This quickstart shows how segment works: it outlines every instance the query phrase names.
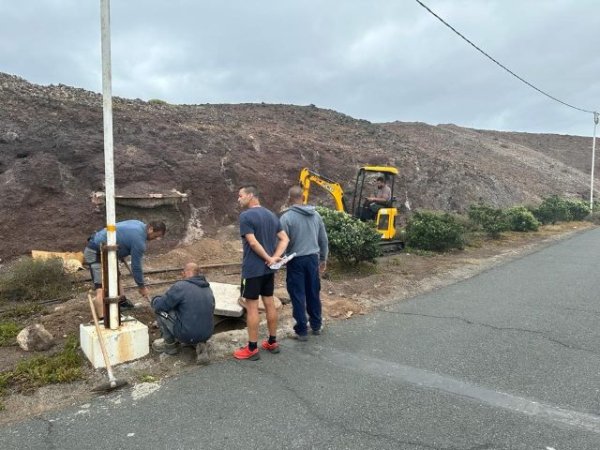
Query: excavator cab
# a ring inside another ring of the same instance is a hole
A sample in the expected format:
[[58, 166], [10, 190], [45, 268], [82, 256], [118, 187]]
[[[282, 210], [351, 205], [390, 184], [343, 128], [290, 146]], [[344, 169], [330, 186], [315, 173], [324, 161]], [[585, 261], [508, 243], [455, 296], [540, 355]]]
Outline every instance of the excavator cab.
[[[387, 240], [395, 239], [396, 231], [396, 218], [398, 211], [395, 205], [396, 198], [394, 197], [395, 178], [399, 171], [396, 168], [388, 166], [364, 166], [359, 169], [356, 180], [354, 193], [351, 208], [349, 212], [353, 216], [362, 220], [374, 220], [375, 222], [377, 231], [382, 235], [382, 239]], [[385, 185], [389, 187], [391, 192], [390, 200], [385, 202], [371, 202], [367, 198], [375, 196], [376, 186], [375, 187], [376, 179], [383, 177]]]

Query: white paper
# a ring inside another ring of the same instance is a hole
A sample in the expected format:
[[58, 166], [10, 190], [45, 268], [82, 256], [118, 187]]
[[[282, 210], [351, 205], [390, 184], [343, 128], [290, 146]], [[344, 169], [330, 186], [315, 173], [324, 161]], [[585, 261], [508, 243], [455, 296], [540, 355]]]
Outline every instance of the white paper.
[[293, 254], [283, 256], [283, 258], [278, 262], [269, 266], [270, 269], [277, 270], [281, 268], [281, 267], [291, 260], [296, 256], [296, 253], [291, 253]]

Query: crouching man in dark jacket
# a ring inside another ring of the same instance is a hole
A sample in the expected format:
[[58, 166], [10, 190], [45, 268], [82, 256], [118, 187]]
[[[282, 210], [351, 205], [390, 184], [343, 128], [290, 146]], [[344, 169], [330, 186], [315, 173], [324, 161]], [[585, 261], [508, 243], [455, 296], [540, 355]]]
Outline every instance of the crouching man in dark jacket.
[[177, 282], [167, 290], [164, 295], [154, 297], [150, 303], [156, 315], [157, 323], [161, 331], [162, 339], [155, 340], [152, 344], [153, 349], [158, 352], [163, 352], [170, 355], [178, 353], [178, 344], [187, 345], [194, 345], [205, 342], [212, 336], [214, 327], [213, 320], [215, 301], [213, 293], [208, 282], [200, 273], [198, 265], [194, 263], [187, 263], [183, 271], [183, 280]]

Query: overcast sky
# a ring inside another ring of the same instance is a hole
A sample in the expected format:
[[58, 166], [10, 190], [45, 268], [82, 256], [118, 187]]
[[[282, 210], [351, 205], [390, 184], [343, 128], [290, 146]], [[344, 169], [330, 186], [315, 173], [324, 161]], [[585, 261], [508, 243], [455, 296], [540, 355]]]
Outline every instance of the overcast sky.
[[[523, 84], [483, 56], [412, 0], [111, 0], [113, 95], [146, 100], [155, 98], [183, 104], [260, 102], [304, 105], [313, 104], [374, 122], [419, 121], [431, 124], [451, 123], [472, 128], [593, 135], [593, 116], [556, 103]], [[588, 110], [600, 109], [600, 3], [596, 0], [421, 0], [478, 46], [532, 84], [569, 104]], [[39, 84], [64, 84], [101, 92], [100, 0], [0, 0], [0, 70]]]

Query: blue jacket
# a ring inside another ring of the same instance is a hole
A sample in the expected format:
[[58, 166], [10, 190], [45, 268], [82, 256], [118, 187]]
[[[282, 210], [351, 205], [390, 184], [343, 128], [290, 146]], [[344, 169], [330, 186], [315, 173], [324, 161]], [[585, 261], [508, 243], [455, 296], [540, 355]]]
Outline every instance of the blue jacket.
[[215, 306], [214, 294], [204, 276], [199, 275], [177, 282], [171, 286], [164, 295], [153, 298], [151, 305], [155, 312], [176, 312], [177, 320], [174, 325], [174, 335], [179, 342], [187, 344], [194, 344], [208, 340], [213, 334], [213, 317]]
[[[131, 267], [136, 284], [140, 287], [144, 286], [142, 259], [146, 249], [147, 235], [146, 224], [137, 220], [128, 220], [116, 223], [116, 240], [118, 247], [117, 257], [121, 259], [131, 255]], [[99, 251], [101, 244], [107, 243], [107, 233], [106, 229], [102, 229], [93, 236], [88, 243], [88, 247], [94, 250]]]

